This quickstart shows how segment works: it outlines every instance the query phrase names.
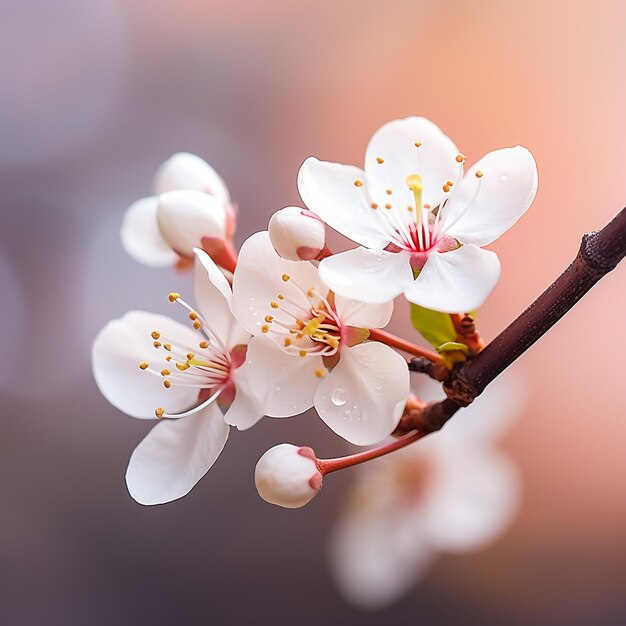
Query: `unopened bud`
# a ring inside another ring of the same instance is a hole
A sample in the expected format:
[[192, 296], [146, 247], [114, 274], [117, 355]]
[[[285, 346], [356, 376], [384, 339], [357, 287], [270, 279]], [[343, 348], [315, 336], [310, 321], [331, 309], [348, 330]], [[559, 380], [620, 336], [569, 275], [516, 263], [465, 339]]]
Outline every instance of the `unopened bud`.
[[156, 196], [170, 191], [182, 189], [200, 191], [214, 196], [223, 204], [228, 204], [230, 200], [229, 193], [223, 180], [208, 163], [201, 158], [191, 153], [181, 152], [174, 155], [162, 164], [155, 175], [154, 185]]
[[315, 259], [325, 247], [325, 227], [322, 221], [312, 212], [298, 207], [286, 207], [273, 214], [269, 222], [268, 230], [271, 242], [277, 253], [283, 258], [294, 261]]
[[269, 503], [288, 508], [298, 508], [304, 506], [315, 496], [322, 486], [322, 475], [318, 468], [314, 451], [307, 447], [299, 447], [291, 444], [283, 443], [268, 450], [259, 460], [255, 469], [255, 482], [259, 495]]
[[179, 190], [165, 193], [159, 196], [157, 210], [157, 221], [159, 230], [164, 240], [178, 253], [189, 257], [193, 256], [193, 248], [202, 246], [202, 237], [224, 239], [226, 235], [226, 212], [223, 206], [215, 197], [202, 192], [190, 190]]

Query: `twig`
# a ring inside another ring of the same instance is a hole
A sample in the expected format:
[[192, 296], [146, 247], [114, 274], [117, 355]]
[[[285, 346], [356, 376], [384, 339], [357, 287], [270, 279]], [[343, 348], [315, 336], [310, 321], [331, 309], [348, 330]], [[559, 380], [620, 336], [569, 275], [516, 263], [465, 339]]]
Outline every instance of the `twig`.
[[423, 432], [431, 432], [439, 429], [461, 408], [468, 405], [500, 374], [540, 338], [574, 306], [600, 279], [616, 267], [626, 254], [626, 209], [623, 209], [614, 219], [601, 230], [584, 235], [577, 256], [568, 268], [515, 320], [474, 358], [456, 367], [443, 386], [448, 397], [443, 401], [428, 404], [417, 419], [411, 423], [401, 423], [397, 433], [417, 429]]

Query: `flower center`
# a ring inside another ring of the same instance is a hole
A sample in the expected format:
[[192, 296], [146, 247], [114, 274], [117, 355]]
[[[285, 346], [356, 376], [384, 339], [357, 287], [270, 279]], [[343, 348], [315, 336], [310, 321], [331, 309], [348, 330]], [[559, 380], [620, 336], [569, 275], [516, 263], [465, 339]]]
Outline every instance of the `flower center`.
[[[281, 293], [277, 294], [276, 300], [270, 302], [271, 313], [265, 316], [265, 323], [261, 328], [262, 332], [273, 335], [285, 353], [303, 358], [309, 356], [333, 356], [339, 351], [341, 343], [341, 333], [342, 325], [334, 306], [334, 293], [328, 292], [324, 298], [315, 287], [303, 288], [287, 274], [282, 274], [282, 280], [295, 286], [301, 296], [296, 299], [288, 297]], [[321, 378], [325, 373], [322, 369], [315, 373]]]
[[188, 310], [188, 316], [192, 323], [193, 328], [201, 334], [202, 338], [195, 346], [186, 345], [166, 336], [158, 330], [151, 331], [153, 346], [159, 353], [156, 366], [145, 361], [139, 364], [140, 369], [149, 374], [162, 378], [162, 384], [167, 390], [175, 386], [198, 389], [198, 405], [183, 413], [173, 414], [168, 413], [161, 406], [155, 409], [156, 418], [169, 417], [179, 418], [193, 414], [206, 406], [218, 397], [230, 381], [231, 370], [237, 367], [237, 363], [233, 363], [233, 357], [209, 325], [206, 320], [175, 293], [170, 293], [169, 302], [176, 302]]

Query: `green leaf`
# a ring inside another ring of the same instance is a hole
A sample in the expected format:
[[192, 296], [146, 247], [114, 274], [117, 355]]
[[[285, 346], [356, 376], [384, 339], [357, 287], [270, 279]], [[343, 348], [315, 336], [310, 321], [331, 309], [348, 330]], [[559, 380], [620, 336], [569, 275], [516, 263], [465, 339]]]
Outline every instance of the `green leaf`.
[[425, 308], [418, 305], [411, 304], [411, 322], [415, 329], [435, 348], [447, 343], [452, 342], [456, 339], [456, 333], [450, 315]]
[[461, 351], [466, 357], [469, 353], [469, 349], [468, 346], [462, 343], [454, 342], [447, 342], [443, 344], [436, 347], [437, 352], [441, 354], [446, 352], [457, 351]]

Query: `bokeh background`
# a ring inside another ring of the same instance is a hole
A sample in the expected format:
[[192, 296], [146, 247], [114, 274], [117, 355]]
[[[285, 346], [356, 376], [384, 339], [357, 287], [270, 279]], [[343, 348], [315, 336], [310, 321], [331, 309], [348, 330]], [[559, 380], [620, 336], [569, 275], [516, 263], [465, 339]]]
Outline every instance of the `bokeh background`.
[[[90, 342], [103, 323], [133, 307], [167, 312], [166, 293], [190, 290], [188, 278], [138, 265], [123, 253], [117, 234], [125, 207], [149, 191], [153, 170], [172, 153], [186, 149], [207, 158], [225, 178], [241, 210], [237, 242], [265, 226], [272, 210], [297, 202], [296, 171], [306, 156], [359, 164], [371, 133], [388, 119], [419, 113], [436, 121], [473, 160], [491, 149], [521, 143], [533, 150], [541, 178], [536, 202], [521, 223], [492, 246], [503, 260], [503, 279], [479, 317], [484, 337], [493, 337], [571, 261], [583, 232], [602, 226], [625, 203], [626, 4], [620, 0], [516, 1], [407, 0], [318, 2], [231, 0], [0, 0], [0, 421], [0, 623], [10, 625], [125, 624], [402, 624], [623, 624], [626, 620], [626, 430], [623, 313], [626, 307], [626, 267], [607, 277], [514, 367], [527, 381], [529, 397], [524, 412], [504, 444], [522, 468], [525, 496], [516, 522], [498, 542], [477, 554], [442, 558], [410, 596], [387, 610], [366, 614], [349, 607], [334, 589], [326, 568], [326, 536], [352, 477], [349, 471], [328, 481], [323, 494], [304, 510], [286, 511], [267, 505], [257, 497], [251, 476], [258, 456], [278, 440], [308, 444], [327, 457], [344, 446], [312, 415], [286, 420], [265, 420], [253, 431], [233, 437], [220, 461], [187, 498], [166, 506], [145, 509], [129, 499], [123, 480], [128, 456], [148, 427], [115, 411], [100, 396], [90, 374]], [[410, 332], [401, 306], [393, 330]]]

